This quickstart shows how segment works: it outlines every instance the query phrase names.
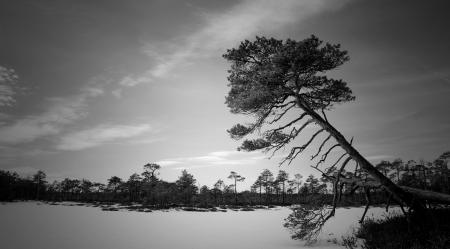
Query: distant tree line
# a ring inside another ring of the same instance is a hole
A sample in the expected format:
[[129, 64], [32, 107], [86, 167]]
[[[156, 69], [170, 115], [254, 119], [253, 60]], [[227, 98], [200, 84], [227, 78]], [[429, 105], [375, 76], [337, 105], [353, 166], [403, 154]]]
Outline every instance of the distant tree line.
[[[97, 202], [135, 203], [162, 208], [177, 205], [191, 205], [203, 207], [227, 205], [277, 205], [310, 204], [318, 201], [332, 204], [333, 198], [332, 181], [325, 177], [318, 178], [310, 174], [305, 180], [301, 174], [295, 174], [292, 178], [285, 170], [280, 170], [275, 174], [267, 169], [263, 170], [248, 190], [238, 192], [237, 185], [246, 178], [233, 171], [227, 176], [233, 182], [227, 185], [224, 180], [220, 179], [211, 187], [205, 186], [198, 187], [193, 175], [184, 170], [175, 182], [167, 182], [158, 177], [160, 168], [158, 164], [150, 163], [143, 166], [142, 174], [134, 173], [126, 181], [117, 176], [110, 177], [105, 184], [82, 179], [72, 179], [66, 178], [61, 181], [47, 182], [46, 175], [43, 171], [39, 171], [31, 177], [20, 177], [17, 173], [0, 170], [0, 201], [27, 200]], [[382, 161], [376, 165], [377, 169], [396, 183], [403, 186], [407, 186], [444, 193], [450, 193], [450, 171], [448, 167], [450, 152], [446, 152], [432, 162], [395, 159], [391, 161]], [[366, 189], [344, 183], [339, 186], [341, 195], [341, 205], [360, 205], [367, 202]], [[370, 198], [371, 204], [385, 203], [389, 195], [381, 188], [372, 188]], [[343, 172], [343, 175], [356, 175], [362, 178], [367, 177], [367, 173], [361, 168], [357, 168], [352, 172]]]

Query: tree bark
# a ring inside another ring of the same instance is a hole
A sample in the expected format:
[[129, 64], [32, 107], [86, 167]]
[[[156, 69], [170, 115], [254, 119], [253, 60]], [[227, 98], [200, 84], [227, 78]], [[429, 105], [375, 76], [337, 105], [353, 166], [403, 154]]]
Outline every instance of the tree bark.
[[366, 159], [350, 144], [340, 132], [335, 129], [332, 125], [313, 110], [302, 100], [300, 96], [297, 96], [297, 100], [298, 104], [307, 114], [313, 118], [316, 123], [331, 134], [339, 144], [343, 150], [345, 150], [350, 157], [355, 161], [370, 175], [376, 180], [389, 192], [398, 200], [405, 203], [408, 206], [418, 211], [424, 210], [423, 202], [419, 199], [414, 197], [411, 192], [407, 192], [394, 183], [380, 172]]
[[404, 186], [400, 186], [401, 190], [402, 189], [406, 192], [418, 197], [418, 198], [434, 202], [445, 204], [450, 204], [450, 195], [431, 191], [418, 189], [410, 187]]

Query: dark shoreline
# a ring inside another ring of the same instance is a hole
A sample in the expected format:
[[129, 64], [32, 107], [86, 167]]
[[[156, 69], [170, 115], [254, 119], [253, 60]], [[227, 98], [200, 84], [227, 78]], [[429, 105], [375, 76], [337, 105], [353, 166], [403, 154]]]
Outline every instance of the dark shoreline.
[[236, 205], [204, 206], [184, 205], [174, 204], [168, 205], [164, 207], [160, 207], [151, 205], [146, 205], [138, 203], [127, 203], [105, 202], [86, 202], [64, 201], [48, 201], [26, 200], [14, 200], [12, 201], [2, 201], [0, 204], [5, 205], [9, 203], [34, 202], [38, 205], [43, 205], [41, 204], [56, 206], [78, 206], [99, 208], [103, 211], [126, 211], [145, 212], [147, 213], [155, 211], [177, 211], [200, 212], [216, 212], [239, 211], [270, 210], [281, 207], [283, 206], [268, 205], [270, 206], [255, 205], [251, 206], [247, 205]]
[[[65, 201], [18, 200], [14, 200], [12, 201], [4, 201], [0, 202], [1, 205], [5, 205], [9, 203], [34, 202], [38, 205], [65, 206], [75, 206], [99, 208], [103, 211], [129, 211], [149, 213], [155, 211], [176, 211], [199, 212], [216, 212], [239, 211], [271, 210], [283, 207], [293, 207], [300, 204], [292, 205], [268, 205], [270, 206], [262, 205], [223, 205], [215, 206], [207, 205], [209, 206], [189, 205], [173, 204], [162, 207], [151, 205], [146, 205], [139, 203], [102, 202], [87, 202]], [[342, 208], [347, 209], [351, 208], [364, 207], [364, 205], [348, 205], [344, 206], [339, 206], [336, 208]], [[374, 205], [371, 207], [385, 207], [382, 205]], [[393, 205], [390, 207], [394, 207], [397, 205]]]

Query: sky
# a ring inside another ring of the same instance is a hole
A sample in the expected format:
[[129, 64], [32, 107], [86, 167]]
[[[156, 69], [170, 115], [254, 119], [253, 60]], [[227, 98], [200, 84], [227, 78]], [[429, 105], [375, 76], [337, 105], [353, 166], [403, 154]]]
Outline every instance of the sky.
[[228, 91], [227, 72], [230, 66], [222, 57], [226, 50], [237, 46], [245, 39], [253, 40], [257, 36], [302, 40], [313, 34], [326, 42], [338, 43], [349, 52], [350, 61], [328, 75], [346, 81], [356, 97], [355, 101], [338, 106], [327, 115], [330, 122], [348, 138], [354, 137], [354, 146], [373, 163], [397, 158], [432, 160], [450, 148], [450, 60], [450, 34], [448, 30], [450, 3], [446, 1], [292, 0], [275, 1], [265, 0], [191, 0], [179, 1], [59, 0], [0, 0], [0, 169], [15, 171], [25, 175], [44, 169], [49, 180], [60, 180], [66, 177], [104, 182], [113, 175], [126, 179], [134, 172], [141, 173], [144, 164], [154, 162], [161, 165], [160, 178], [169, 181], [175, 181], [183, 168], [193, 174], [200, 185], [211, 185], [219, 179], [226, 179], [230, 171], [235, 171], [247, 178], [239, 187], [248, 188], [263, 169], [286, 170], [292, 175], [298, 173], [306, 176], [314, 172], [309, 159], [315, 150], [308, 150], [290, 165], [277, 165], [286, 151], [282, 151], [269, 160], [269, 155], [258, 152], [236, 152], [240, 142], [231, 139], [225, 131], [238, 122], [247, 121], [248, 117], [231, 114], [224, 102]]

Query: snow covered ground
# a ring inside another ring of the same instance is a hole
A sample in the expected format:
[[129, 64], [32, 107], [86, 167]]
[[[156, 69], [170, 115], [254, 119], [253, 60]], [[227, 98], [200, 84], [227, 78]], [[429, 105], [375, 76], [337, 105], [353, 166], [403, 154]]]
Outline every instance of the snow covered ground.
[[[2, 248], [9, 249], [139, 249], [246, 249], [271, 249], [304, 248], [304, 242], [292, 240], [287, 230], [282, 226], [283, 220], [291, 211], [287, 208], [278, 208], [271, 210], [258, 210], [251, 212], [236, 211], [218, 212], [156, 211], [150, 213], [127, 211], [103, 211], [99, 208], [79, 206], [55, 206], [34, 202], [0, 203], [0, 244]], [[324, 229], [319, 241], [313, 248], [333, 248], [340, 247], [327, 240], [338, 238], [352, 231], [362, 213], [363, 208], [339, 208], [335, 217], [330, 220]], [[379, 216], [385, 214], [383, 208], [372, 208], [367, 216]]]

